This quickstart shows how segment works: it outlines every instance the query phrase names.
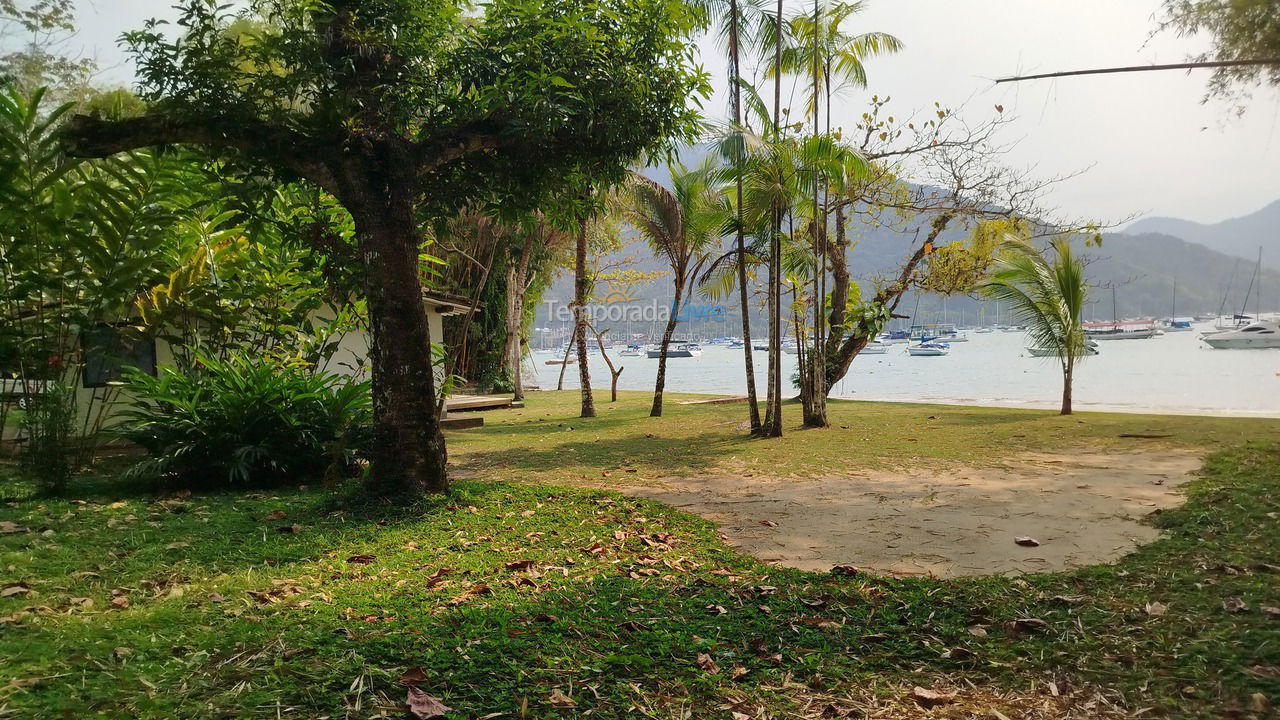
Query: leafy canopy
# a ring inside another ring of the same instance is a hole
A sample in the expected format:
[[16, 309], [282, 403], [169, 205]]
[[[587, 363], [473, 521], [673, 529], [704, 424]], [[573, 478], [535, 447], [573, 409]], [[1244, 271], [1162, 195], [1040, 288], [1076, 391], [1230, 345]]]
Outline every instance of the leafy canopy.
[[[689, 37], [698, 25], [697, 13], [678, 0], [497, 0], [478, 9], [454, 0], [253, 0], [238, 11], [210, 0], [184, 0], [177, 23], [182, 33], [173, 39], [159, 20], [126, 37], [138, 64], [141, 92], [158, 114], [230, 133], [229, 145], [250, 146], [273, 166], [300, 167], [299, 153], [319, 159], [339, 148], [358, 148], [363, 140], [404, 142], [402, 150], [426, 170], [417, 179], [420, 199], [438, 205], [437, 217], [479, 197], [512, 209], [536, 207], [550, 181], [589, 177], [599, 183], [622, 179], [627, 162], [674, 139], [691, 137], [697, 129], [696, 99], [708, 94], [707, 76], [693, 62]], [[274, 151], [260, 136], [237, 143], [233, 136], [256, 128], [286, 131]]]

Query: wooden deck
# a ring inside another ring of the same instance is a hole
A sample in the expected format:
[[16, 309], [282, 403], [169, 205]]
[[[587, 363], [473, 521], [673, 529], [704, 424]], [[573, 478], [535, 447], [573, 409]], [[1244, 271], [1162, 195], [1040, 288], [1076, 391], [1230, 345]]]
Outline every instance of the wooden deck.
[[442, 426], [446, 429], [464, 429], [482, 427], [485, 419], [478, 413], [488, 410], [525, 407], [523, 402], [514, 401], [512, 395], [456, 395], [447, 399], [446, 404], [448, 416], [442, 419]]
[[514, 401], [512, 395], [501, 395], [497, 396], [485, 395], [456, 395], [447, 399], [446, 404], [448, 412], [468, 412], [510, 408], [523, 408], [525, 403]]

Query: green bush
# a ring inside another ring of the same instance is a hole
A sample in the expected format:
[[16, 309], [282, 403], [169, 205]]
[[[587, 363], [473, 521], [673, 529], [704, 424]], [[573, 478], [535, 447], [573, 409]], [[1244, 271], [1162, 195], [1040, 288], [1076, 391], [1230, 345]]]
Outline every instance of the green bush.
[[162, 367], [155, 378], [136, 371], [129, 376], [126, 394], [129, 406], [112, 432], [145, 448], [149, 456], [126, 471], [129, 476], [149, 476], [202, 485], [260, 486], [319, 480], [333, 481], [352, 472], [366, 455], [371, 435], [371, 400], [369, 384], [334, 375], [314, 374], [303, 367], [283, 367], [267, 361], [240, 357], [225, 361], [201, 358], [196, 369], [188, 372]]

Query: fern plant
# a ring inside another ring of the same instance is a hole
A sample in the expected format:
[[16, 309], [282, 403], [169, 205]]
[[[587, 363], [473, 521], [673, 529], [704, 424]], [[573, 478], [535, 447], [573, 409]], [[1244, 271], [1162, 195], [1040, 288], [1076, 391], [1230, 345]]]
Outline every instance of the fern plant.
[[339, 376], [314, 373], [301, 366], [280, 366], [262, 359], [239, 356], [224, 360], [202, 356], [190, 371], [163, 367], [155, 378], [136, 371], [127, 377], [128, 406], [112, 432], [145, 448], [149, 456], [130, 468], [126, 474], [201, 485], [258, 486], [321, 480], [331, 481], [352, 472], [367, 455], [372, 417], [369, 384]]

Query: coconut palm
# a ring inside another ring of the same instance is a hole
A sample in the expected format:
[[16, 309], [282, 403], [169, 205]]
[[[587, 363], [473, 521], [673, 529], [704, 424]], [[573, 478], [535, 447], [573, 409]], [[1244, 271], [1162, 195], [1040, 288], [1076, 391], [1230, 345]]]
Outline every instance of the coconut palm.
[[673, 273], [674, 293], [670, 313], [660, 348], [659, 363], [651, 416], [661, 417], [667, 355], [678, 320], [679, 312], [690, 284], [719, 248], [720, 235], [723, 225], [720, 197], [715, 182], [716, 170], [709, 160], [691, 170], [677, 162], [671, 164], [671, 189], [638, 173], [631, 175], [622, 202], [623, 217], [643, 235], [655, 253], [667, 261]]
[[979, 286], [980, 292], [1006, 306], [1021, 325], [1025, 325], [1034, 346], [1053, 350], [1061, 365], [1063, 376], [1063, 386], [1061, 414], [1068, 415], [1072, 413], [1072, 389], [1075, 366], [1088, 352], [1081, 316], [1088, 296], [1083, 261], [1073, 253], [1068, 237], [1058, 237], [1050, 243], [1053, 256], [1050, 260], [1041, 252], [1023, 240], [1011, 240], [1005, 243], [1000, 262], [987, 281]]

